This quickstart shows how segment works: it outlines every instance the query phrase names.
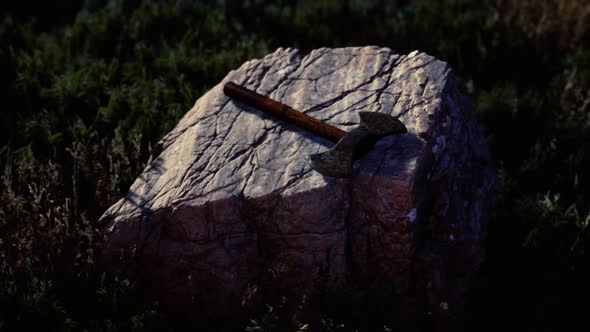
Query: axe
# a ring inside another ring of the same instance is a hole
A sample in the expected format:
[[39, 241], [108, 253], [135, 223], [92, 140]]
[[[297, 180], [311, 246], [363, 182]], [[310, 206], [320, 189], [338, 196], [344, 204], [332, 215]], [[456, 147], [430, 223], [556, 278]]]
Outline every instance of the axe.
[[359, 112], [360, 121], [357, 127], [348, 132], [309, 116], [277, 101], [231, 82], [225, 84], [223, 90], [226, 95], [246, 103], [267, 113], [274, 115], [280, 119], [296, 125], [310, 132], [336, 143], [331, 149], [322, 153], [310, 155], [306, 158], [313, 169], [324, 175], [334, 177], [350, 177], [353, 173], [353, 162], [361, 157], [374, 144], [382, 137], [393, 134], [405, 133], [407, 130], [404, 124], [396, 118], [386, 114], [375, 112]]

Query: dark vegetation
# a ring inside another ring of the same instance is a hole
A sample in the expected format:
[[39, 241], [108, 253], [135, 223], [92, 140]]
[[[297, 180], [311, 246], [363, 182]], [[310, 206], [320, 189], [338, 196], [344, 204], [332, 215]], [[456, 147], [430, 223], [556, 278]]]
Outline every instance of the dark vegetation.
[[[172, 329], [174, 325], [153, 300], [144, 297], [131, 281], [106, 274], [96, 262], [98, 227], [96, 221], [104, 210], [122, 196], [145, 165], [152, 147], [191, 107], [195, 100], [228, 72], [250, 58], [260, 57], [280, 46], [294, 46], [305, 52], [315, 48], [373, 44], [389, 47], [403, 54], [418, 49], [450, 63], [474, 104], [497, 166], [500, 181], [497, 217], [490, 232], [487, 259], [470, 292], [468, 330], [587, 330], [583, 323], [588, 307], [590, 271], [584, 255], [589, 241], [590, 174], [590, 6], [586, 0], [520, 1], [419, 0], [415, 1], [250, 1], [189, 3], [182, 1], [87, 1], [84, 9], [69, 6], [60, 20], [40, 9], [29, 11], [8, 6], [0, 21], [0, 330], [87, 330], [91, 331]], [[283, 318], [277, 305], [247, 324], [248, 331], [305, 329], [305, 323]], [[307, 327], [313, 330], [342, 330], [340, 319], [326, 314], [322, 320]], [[366, 326], [370, 313], [355, 321], [349, 318], [344, 329], [385, 325], [378, 321]]]

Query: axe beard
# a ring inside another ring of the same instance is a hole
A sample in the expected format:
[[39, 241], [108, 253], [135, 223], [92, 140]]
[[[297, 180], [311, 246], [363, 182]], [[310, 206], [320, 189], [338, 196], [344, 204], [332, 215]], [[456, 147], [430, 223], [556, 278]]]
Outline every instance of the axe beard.
[[408, 132], [403, 123], [396, 118], [386, 114], [374, 112], [359, 112], [360, 120], [359, 126], [353, 129], [345, 136], [331, 149], [325, 152], [317, 154], [309, 155], [307, 159], [312, 168], [316, 171], [324, 175], [339, 178], [346, 178], [353, 176], [353, 162], [366, 154], [377, 141], [386, 136], [393, 134], [398, 134]]

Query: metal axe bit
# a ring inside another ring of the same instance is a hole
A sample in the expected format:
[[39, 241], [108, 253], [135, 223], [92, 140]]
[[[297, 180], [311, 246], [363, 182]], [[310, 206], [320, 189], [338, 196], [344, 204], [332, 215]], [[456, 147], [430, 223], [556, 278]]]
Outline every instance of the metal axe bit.
[[223, 90], [226, 95], [246, 103], [265, 112], [276, 116], [282, 120], [292, 123], [324, 138], [337, 143], [334, 147], [325, 152], [308, 156], [307, 159], [313, 169], [324, 175], [334, 177], [350, 177], [353, 173], [353, 162], [362, 156], [375, 143], [382, 137], [393, 134], [398, 134], [407, 132], [405, 125], [395, 117], [386, 114], [375, 112], [359, 112], [360, 124], [349, 132], [345, 131], [309, 116], [277, 101], [231, 82], [225, 84]]

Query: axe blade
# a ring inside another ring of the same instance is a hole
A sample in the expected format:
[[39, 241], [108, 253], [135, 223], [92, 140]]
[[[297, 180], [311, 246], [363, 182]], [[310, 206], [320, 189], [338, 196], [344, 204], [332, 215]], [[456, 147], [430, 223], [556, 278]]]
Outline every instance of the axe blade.
[[332, 148], [325, 152], [317, 154], [309, 155], [307, 159], [311, 167], [316, 171], [324, 175], [338, 178], [349, 177], [353, 176], [353, 162], [365, 153], [382, 137], [393, 134], [405, 133], [407, 130], [404, 124], [396, 118], [386, 114], [374, 112], [359, 112], [360, 122], [358, 126], [349, 132]]

